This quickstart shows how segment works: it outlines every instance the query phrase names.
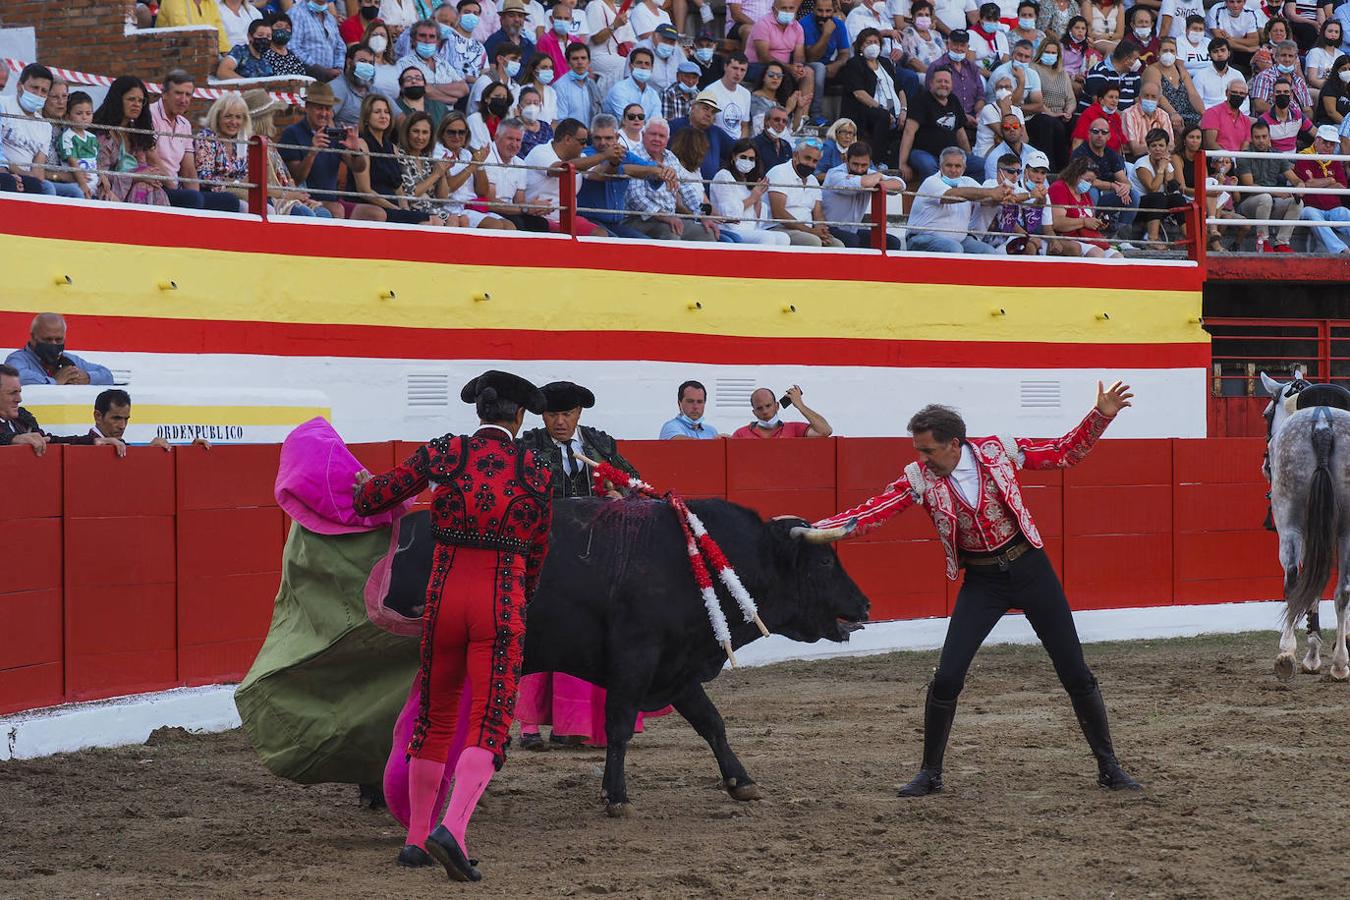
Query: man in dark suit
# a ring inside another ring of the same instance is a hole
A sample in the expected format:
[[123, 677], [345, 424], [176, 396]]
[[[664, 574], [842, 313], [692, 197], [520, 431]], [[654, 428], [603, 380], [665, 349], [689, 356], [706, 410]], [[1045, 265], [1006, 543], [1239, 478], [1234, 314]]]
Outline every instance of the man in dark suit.
[[35, 416], [21, 406], [22, 398], [21, 378], [19, 370], [7, 364], [0, 364], [0, 446], [26, 445], [31, 447], [37, 456], [43, 455], [49, 443], [80, 445], [114, 445], [119, 456], [126, 456], [126, 445], [118, 439], [90, 435], [58, 436], [49, 435], [42, 431]]
[[583, 409], [593, 408], [595, 401], [594, 393], [584, 387], [567, 381], [545, 384], [541, 389], [545, 396], [546, 406], [542, 416], [545, 427], [533, 429], [523, 434], [519, 440], [552, 470], [552, 490], [554, 498], [583, 497], [593, 495], [590, 470], [577, 457], [606, 462], [636, 477], [639, 472], [618, 452], [615, 439], [599, 429], [579, 424]]

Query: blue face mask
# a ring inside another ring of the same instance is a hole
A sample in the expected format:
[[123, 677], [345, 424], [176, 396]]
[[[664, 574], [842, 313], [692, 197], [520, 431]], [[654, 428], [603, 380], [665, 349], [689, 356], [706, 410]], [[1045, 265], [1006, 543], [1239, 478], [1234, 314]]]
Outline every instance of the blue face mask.
[[453, 34], [453, 28], [449, 25], [442, 23], [438, 23], [438, 27], [440, 38], [443, 40], [448, 40]]
[[998, 30], [998, 22], [980, 21], [981, 30], [990, 35], [995, 34]]
[[478, 15], [473, 13], [465, 13], [460, 16], [459, 24], [464, 31], [471, 32], [476, 28], [479, 23], [480, 19]]
[[1036, 21], [1034, 17], [1028, 18], [1019, 17], [1018, 22], [1019, 27], [1023, 30], [1030, 30], [1035, 27]]
[[966, 58], [966, 54], [964, 52], [950, 51], [948, 53], [949, 58], [954, 62], [958, 62]]
[[714, 49], [705, 47], [699, 48], [694, 51], [695, 58], [702, 63], [706, 65], [712, 61], [714, 54]]
[[698, 419], [691, 418], [681, 412], [676, 418], [681, 422], [687, 426], [693, 427], [699, 425], [702, 421], [701, 417]]
[[374, 64], [367, 62], [357, 62], [354, 66], [353, 74], [357, 81], [363, 84], [368, 84], [372, 82], [375, 76], [376, 70]]
[[683, 82], [678, 82], [677, 86], [680, 91], [687, 94], [693, 94], [697, 93], [699, 89], [697, 84], [691, 85], [684, 84]]
[[1025, 70], [1027, 67], [1027, 63], [1019, 60], [1013, 60], [1012, 63], [1015, 68], [1021, 70]]
[[1159, 105], [1158, 101], [1150, 99], [1140, 99], [1140, 107], [1144, 113], [1151, 116], [1155, 113]]
[[669, 44], [661, 44], [655, 47], [655, 52], [658, 57], [662, 59], [669, 59], [673, 54], [674, 50], [674, 46]]
[[422, 59], [427, 59], [433, 56], [437, 50], [437, 45], [433, 43], [418, 42], [415, 47], [416, 52]]
[[1296, 67], [1295, 65], [1285, 65], [1277, 64], [1276, 69], [1282, 74], [1290, 74], [1294, 72]]
[[1083, 179], [1078, 181], [1076, 185], [1077, 193], [1081, 195], [1087, 194], [1092, 189], [1092, 181], [1088, 179]]
[[521, 62], [518, 60], [509, 60], [505, 68], [507, 76], [514, 79], [519, 73], [521, 69]]
[[949, 187], [957, 187], [960, 183], [960, 177], [953, 177], [942, 174], [940, 179]]
[[644, 84], [649, 81], [652, 72], [648, 69], [634, 68], [631, 72], [632, 79], [640, 84]]
[[45, 104], [45, 98], [26, 90], [20, 90], [18, 97], [19, 104], [24, 111], [31, 114], [36, 113], [44, 108]]
[[776, 19], [779, 24], [785, 26], [789, 25], [794, 21], [794, 16], [792, 12], [787, 10], [779, 10], [776, 15]]
[[1044, 53], [1040, 56], [1040, 60], [1043, 65], [1050, 66], [1054, 66], [1058, 59], [1058, 55], [1054, 53]]
[[310, 10], [316, 13], [322, 13], [327, 11], [327, 3], [322, 0], [309, 0], [307, 5]]
[[586, 72], [569, 71], [569, 77], [578, 82], [585, 82], [589, 76]]
[[571, 24], [570, 20], [559, 20], [555, 19], [553, 22], [552, 27], [555, 34], [561, 35], [565, 35], [569, 33], [571, 29]]

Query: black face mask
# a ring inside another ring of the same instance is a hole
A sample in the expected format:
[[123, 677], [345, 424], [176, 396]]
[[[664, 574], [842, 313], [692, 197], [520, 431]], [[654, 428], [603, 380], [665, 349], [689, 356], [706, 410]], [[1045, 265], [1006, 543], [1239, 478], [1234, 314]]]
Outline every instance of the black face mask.
[[1274, 102], [1277, 107], [1281, 109], [1285, 109], [1289, 107], [1292, 98], [1291, 95], [1278, 95], [1274, 97]]
[[271, 45], [271, 40], [267, 38], [256, 38], [251, 41], [252, 49], [258, 54], [260, 55], [266, 51]]
[[378, 6], [373, 6], [371, 7], [361, 7], [359, 11], [360, 16], [367, 21], [372, 20], [377, 17], [378, 11]]
[[1231, 108], [1235, 109], [1239, 109], [1245, 101], [1247, 97], [1243, 96], [1229, 95], [1227, 99]]
[[816, 167], [799, 163], [794, 163], [794, 169], [800, 177], [805, 178], [815, 173], [815, 168]]
[[503, 98], [494, 98], [488, 101], [488, 108], [489, 112], [496, 116], [500, 117], [504, 116], [509, 112], [510, 104], [510, 100]]
[[1212, 60], [1212, 64], [1215, 70], [1219, 72], [1225, 71], [1228, 66], [1228, 60]]
[[407, 98], [415, 101], [423, 98], [426, 93], [426, 85], [410, 85], [403, 88], [403, 95]]
[[282, 31], [274, 31], [272, 39], [272, 42], [278, 46], [285, 46], [290, 40], [292, 35], [291, 31], [284, 30]]
[[64, 343], [58, 343], [38, 342], [33, 344], [33, 351], [43, 363], [50, 365], [54, 364], [60, 359], [64, 352], [65, 347]]

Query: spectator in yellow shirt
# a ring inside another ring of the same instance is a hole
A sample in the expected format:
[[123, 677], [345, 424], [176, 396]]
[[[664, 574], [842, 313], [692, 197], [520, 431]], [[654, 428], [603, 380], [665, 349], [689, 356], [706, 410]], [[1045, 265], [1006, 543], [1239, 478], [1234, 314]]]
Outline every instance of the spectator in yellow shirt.
[[231, 49], [229, 39], [223, 27], [218, 7], [215, 0], [162, 0], [159, 6], [156, 21], [156, 27], [161, 28], [200, 25], [209, 25], [216, 28], [219, 52], [223, 55], [228, 54]]

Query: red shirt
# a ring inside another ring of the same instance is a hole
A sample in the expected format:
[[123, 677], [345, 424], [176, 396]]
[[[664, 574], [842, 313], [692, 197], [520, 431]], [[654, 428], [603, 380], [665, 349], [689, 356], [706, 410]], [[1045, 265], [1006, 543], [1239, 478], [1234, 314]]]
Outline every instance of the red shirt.
[[1119, 110], [1108, 115], [1102, 108], [1098, 100], [1089, 106], [1079, 118], [1074, 130], [1072, 137], [1088, 142], [1091, 123], [1100, 118], [1106, 119], [1111, 132], [1106, 145], [1113, 150], [1120, 151], [1127, 141], [1123, 124]]
[[[1315, 178], [1335, 177], [1342, 188], [1347, 187], [1347, 174], [1342, 162], [1338, 161], [1327, 162], [1308, 158], [1296, 160], [1292, 167], [1296, 177], [1303, 181]], [[1325, 210], [1329, 210], [1341, 206], [1341, 197], [1336, 195], [1308, 194], [1301, 198], [1305, 206]]]
[[809, 427], [805, 422], [783, 422], [776, 431], [766, 434], [765, 430], [752, 423], [733, 431], [731, 438], [757, 439], [798, 438], [805, 437]]
[[[1073, 219], [1082, 219], [1095, 217], [1095, 211], [1090, 196], [1085, 194], [1077, 196], [1072, 194], [1067, 184], [1061, 181], [1057, 181], [1050, 186], [1048, 198], [1052, 206], [1066, 207], [1064, 214]], [[1076, 231], [1063, 233], [1065, 237], [1085, 240], [1102, 236], [1099, 231], [1085, 227]], [[1090, 241], [1105, 248], [1104, 242]]]
[[[359, 14], [350, 16], [343, 20], [339, 27], [339, 34], [347, 45], [359, 43], [364, 35], [367, 22]], [[371, 22], [382, 22], [381, 19], [376, 18]]]

